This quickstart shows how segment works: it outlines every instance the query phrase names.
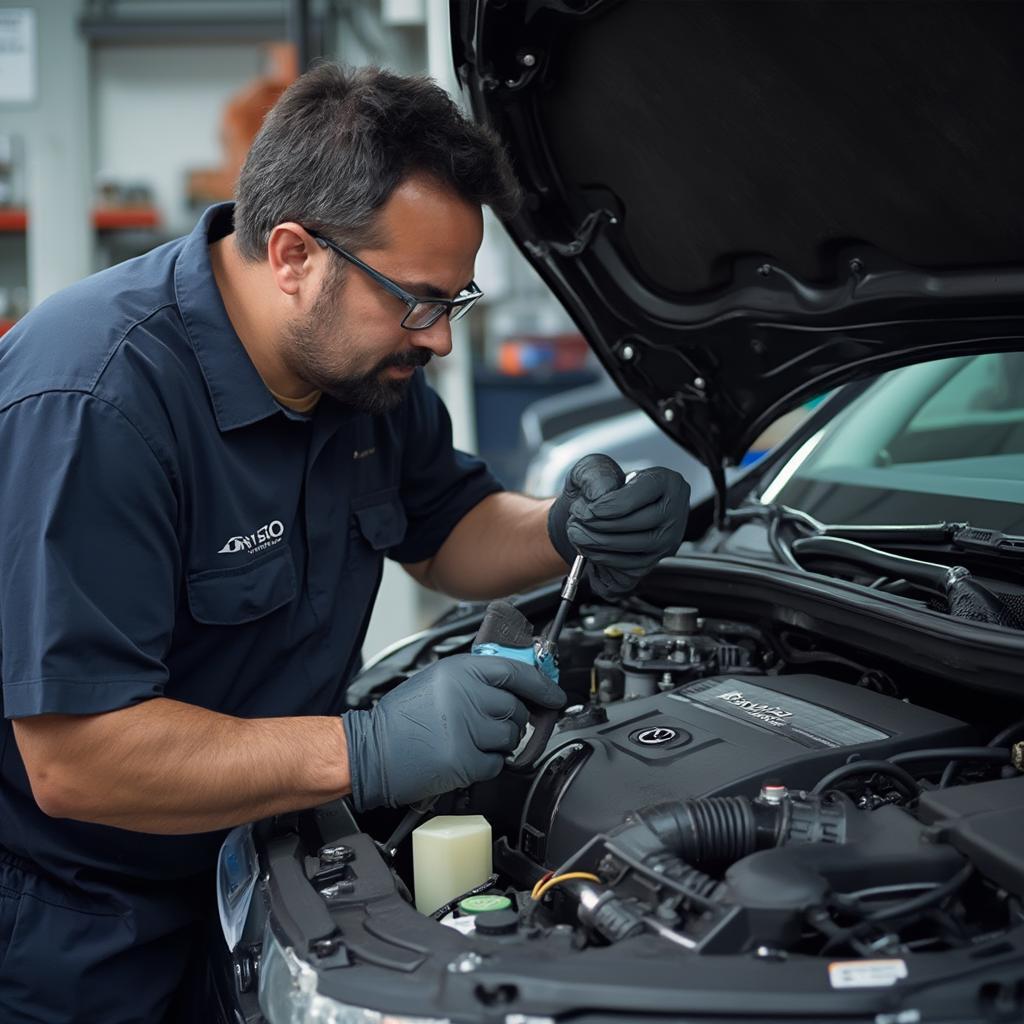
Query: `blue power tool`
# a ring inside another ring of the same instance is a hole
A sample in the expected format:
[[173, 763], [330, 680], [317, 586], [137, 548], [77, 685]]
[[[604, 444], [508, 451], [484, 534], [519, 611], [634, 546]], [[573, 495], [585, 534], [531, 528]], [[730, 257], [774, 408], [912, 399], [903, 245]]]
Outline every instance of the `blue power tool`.
[[[531, 625], [524, 615], [507, 601], [495, 601], [489, 605], [470, 651], [475, 655], [506, 657], [533, 665], [556, 685], [559, 681], [557, 657], [557, 641], [577, 589], [585, 564], [584, 556], [577, 556], [563, 586], [559, 608], [548, 634], [535, 639]], [[530, 771], [547, 746], [558, 718], [558, 710], [543, 708], [534, 710], [531, 716], [532, 733], [521, 751], [505, 763], [511, 771]]]

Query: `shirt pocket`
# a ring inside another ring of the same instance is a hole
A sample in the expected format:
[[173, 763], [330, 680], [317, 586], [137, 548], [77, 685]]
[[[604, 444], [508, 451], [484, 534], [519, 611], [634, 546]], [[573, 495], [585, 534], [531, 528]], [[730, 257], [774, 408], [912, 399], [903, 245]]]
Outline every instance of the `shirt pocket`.
[[386, 554], [404, 540], [408, 525], [405, 510], [399, 497], [397, 487], [354, 498], [352, 504], [352, 518], [350, 528], [350, 538], [358, 542], [360, 538], [376, 552]]
[[207, 570], [189, 573], [186, 582], [188, 601], [192, 616], [200, 623], [211, 625], [237, 625], [254, 621], [284, 606], [295, 598], [297, 591], [297, 581], [290, 550], [284, 545], [280, 550], [248, 565], [219, 570]]

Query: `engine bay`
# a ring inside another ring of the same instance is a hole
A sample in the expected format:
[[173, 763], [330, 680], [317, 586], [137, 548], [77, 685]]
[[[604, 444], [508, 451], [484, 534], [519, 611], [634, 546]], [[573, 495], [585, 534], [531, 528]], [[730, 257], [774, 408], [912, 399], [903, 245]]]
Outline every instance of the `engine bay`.
[[[423, 914], [414, 909], [410, 831], [427, 816], [421, 811], [371, 811], [355, 822], [345, 810], [300, 827], [303, 880], [321, 896], [337, 941], [313, 965], [328, 968], [343, 946], [347, 964], [440, 965], [449, 973], [512, 972], [519, 981], [470, 991], [470, 1002], [495, 998], [516, 1006], [524, 977], [557, 960], [565, 982], [587, 975], [609, 953], [630, 983], [661, 966], [750, 959], [777, 964], [820, 963], [831, 994], [879, 996], [921, 961], [936, 981], [984, 958], [986, 968], [1024, 961], [1024, 706], [990, 694], [959, 690], [850, 641], [852, 636], [812, 634], [793, 611], [764, 614], [706, 614], [698, 605], [660, 604], [655, 590], [618, 604], [583, 603], [562, 630], [559, 647], [561, 682], [569, 697], [545, 752], [531, 772], [510, 772], [440, 799], [430, 814], [484, 817], [492, 828], [492, 874]], [[473, 620], [457, 619], [357, 676], [349, 693], [352, 705], [367, 706], [410, 674], [450, 654], [470, 651]], [[551, 620], [553, 600], [526, 607], [538, 632]], [[871, 983], [850, 964], [884, 962], [881, 982]], [[797, 971], [786, 976], [791, 989], [820, 989]], [[658, 1008], [653, 974], [646, 983], [652, 1012]], [[678, 974], [661, 979], [678, 991]], [[602, 1006], [624, 997], [607, 991]]]
[[[954, 884], [968, 863], [952, 844], [928, 844], [922, 818], [944, 819], [940, 798], [953, 783], [1010, 777], [978, 797], [988, 809], [994, 791], [1013, 806], [1024, 801], [1024, 779], [1017, 774], [1023, 748], [980, 746], [977, 726], [912, 701], [887, 677], [862, 666], [859, 674], [811, 672], [791, 663], [756, 624], [704, 617], [696, 606], [648, 607], [624, 617], [622, 607], [585, 604], [561, 637], [562, 679], [571, 699], [521, 800], [510, 802], [511, 780], [503, 776], [466, 794], [458, 811], [484, 814], [496, 833], [495, 868], [534, 928], [568, 922], [587, 937], [580, 942], [614, 942], [631, 933], [624, 922], [640, 920], [668, 941], [691, 940], [694, 950], [707, 948], [708, 931], [715, 931], [715, 950], [737, 954], [761, 947], [812, 952], [816, 927], [819, 952], [842, 948], [837, 931], [850, 930], [846, 948], [853, 955], [901, 948], [902, 932], [868, 924], [879, 909], [889, 910], [882, 920], [904, 925], [921, 946], [923, 919], [935, 925], [931, 941], [939, 949], [952, 931], [934, 914], [892, 914], [898, 902]], [[1024, 878], [1024, 839], [1011, 841], [997, 855], [1005, 869]], [[979, 935], [1020, 915], [1008, 902], [993, 918], [974, 921]], [[616, 926], [601, 926], [584, 904], [596, 898], [615, 910]], [[560, 891], [550, 880], [581, 871], [601, 881], [573, 879]], [[773, 923], [767, 930], [750, 915], [755, 906], [763, 919], [768, 905]], [[723, 934], [710, 927], [707, 917], [733, 920]], [[988, 908], [979, 889], [972, 893], [971, 909]], [[1024, 722], [1010, 738], [1024, 738]]]

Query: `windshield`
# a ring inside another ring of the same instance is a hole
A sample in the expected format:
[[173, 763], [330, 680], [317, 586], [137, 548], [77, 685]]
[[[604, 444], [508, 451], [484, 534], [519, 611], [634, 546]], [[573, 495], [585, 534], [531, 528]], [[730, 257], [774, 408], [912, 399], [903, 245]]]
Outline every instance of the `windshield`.
[[961, 521], [1014, 533], [1024, 532], [1024, 353], [998, 353], [955, 358], [911, 366], [887, 373], [786, 461], [761, 494], [761, 501], [799, 508], [825, 523], [890, 524]]

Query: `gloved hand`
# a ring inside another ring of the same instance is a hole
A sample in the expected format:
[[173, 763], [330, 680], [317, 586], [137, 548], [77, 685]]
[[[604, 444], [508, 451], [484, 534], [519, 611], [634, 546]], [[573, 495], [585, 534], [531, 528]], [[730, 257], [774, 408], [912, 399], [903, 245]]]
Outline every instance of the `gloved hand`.
[[548, 532], [555, 549], [570, 565], [578, 552], [588, 559], [587, 574], [595, 594], [608, 600], [630, 592], [661, 558], [675, 553], [682, 541], [689, 511], [689, 485], [679, 473], [662, 467], [641, 470], [626, 485], [623, 470], [607, 455], [594, 454], [583, 457], [571, 470], [563, 491], [549, 510]]
[[547, 708], [562, 708], [566, 694], [531, 665], [498, 656], [454, 655], [422, 670], [382, 697], [372, 710], [347, 712], [343, 717], [346, 734], [353, 801], [358, 811], [382, 805], [397, 807], [495, 777], [502, 770], [505, 755], [514, 750], [522, 738], [529, 716], [524, 701]]

